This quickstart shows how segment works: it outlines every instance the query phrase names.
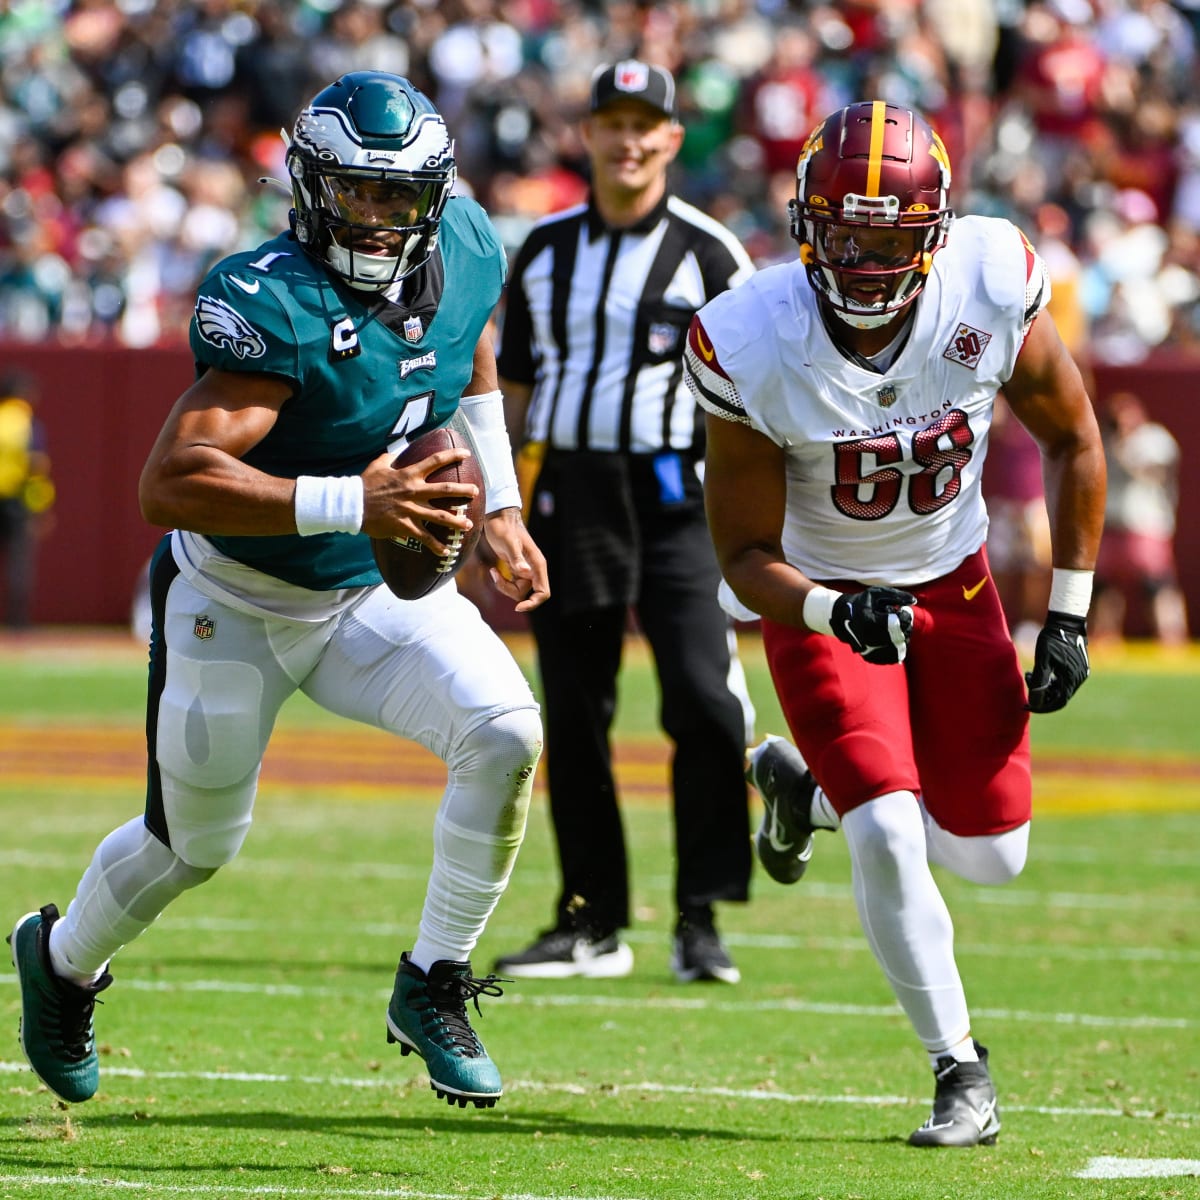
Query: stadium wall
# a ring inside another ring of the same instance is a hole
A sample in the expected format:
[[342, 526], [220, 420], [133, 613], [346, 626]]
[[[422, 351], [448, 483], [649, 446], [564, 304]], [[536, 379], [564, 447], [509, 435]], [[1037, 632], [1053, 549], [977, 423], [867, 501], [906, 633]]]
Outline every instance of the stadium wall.
[[[18, 366], [33, 373], [41, 385], [39, 412], [45, 426], [58, 494], [52, 521], [39, 547], [32, 617], [37, 624], [123, 624], [129, 621], [133, 597], [147, 560], [163, 531], [146, 525], [138, 511], [136, 490], [139, 473], [168, 410], [193, 377], [193, 363], [186, 347], [141, 349], [0, 344], [0, 370]], [[1094, 367], [1094, 398], [1099, 405], [1116, 390], [1132, 390], [1142, 397], [1152, 415], [1170, 429], [1184, 447], [1200, 445], [1200, 405], [1195, 394], [1200, 384], [1200, 358], [1163, 354], [1129, 367]], [[1177, 553], [1194, 635], [1200, 635], [1200, 521], [1183, 517], [1178, 525]], [[1182, 472], [1180, 514], [1200, 512], [1200, 471]], [[484, 614], [497, 625], [513, 629], [521, 623], [505, 604], [487, 603]]]

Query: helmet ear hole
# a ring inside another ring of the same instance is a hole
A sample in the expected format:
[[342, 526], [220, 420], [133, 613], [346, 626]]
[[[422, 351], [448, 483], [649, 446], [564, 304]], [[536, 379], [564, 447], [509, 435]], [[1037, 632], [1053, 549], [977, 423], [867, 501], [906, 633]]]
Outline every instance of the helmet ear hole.
[[790, 199], [787, 207], [789, 222], [789, 235], [798, 242], [804, 238], [801, 207], [797, 199]]

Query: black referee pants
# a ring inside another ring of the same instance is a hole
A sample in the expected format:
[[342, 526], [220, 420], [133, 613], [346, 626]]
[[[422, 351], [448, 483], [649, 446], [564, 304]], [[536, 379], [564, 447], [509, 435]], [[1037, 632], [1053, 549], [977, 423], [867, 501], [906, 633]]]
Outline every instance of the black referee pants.
[[[633, 606], [654, 658], [661, 694], [661, 726], [674, 744], [671, 773], [676, 864], [675, 898], [679, 910], [747, 899], [751, 860], [747, 785], [743, 776], [747, 717], [740, 698], [730, 690], [730, 624], [715, 598], [719, 576], [697, 483], [684, 504], [662, 506], [654, 495], [655, 481], [638, 470], [632, 483], [632, 538], [635, 553]], [[570, 524], [570, 499], [555, 488], [553, 463], [534, 491], [568, 501], [549, 518], [535, 509], [529, 524], [551, 567], [552, 598], [530, 614], [542, 680], [550, 809], [562, 874], [562, 890], [557, 907], [559, 920], [603, 933], [630, 925], [628, 859], [609, 746], [628, 611], [625, 602], [582, 605], [578, 586], [563, 576], [563, 558], [571, 559], [587, 532]], [[581, 456], [568, 455], [566, 468], [578, 485]], [[607, 511], [602, 500], [594, 511]]]

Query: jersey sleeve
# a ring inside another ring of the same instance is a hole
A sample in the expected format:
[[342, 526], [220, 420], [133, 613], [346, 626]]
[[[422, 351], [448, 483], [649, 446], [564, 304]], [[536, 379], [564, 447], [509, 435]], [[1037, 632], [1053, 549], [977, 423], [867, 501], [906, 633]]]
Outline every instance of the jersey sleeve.
[[684, 377], [689, 388], [700, 407], [706, 411], [724, 419], [748, 425], [752, 424], [736, 386], [717, 360], [715, 348], [697, 313], [690, 323], [684, 357]]
[[485, 264], [484, 279], [485, 294], [482, 298], [491, 307], [495, 305], [502, 293], [507, 266], [507, 257], [501, 240], [485, 210], [471, 197], [455, 195], [450, 198], [443, 220], [451, 224], [455, 234], [464, 248]]
[[1027, 333], [1037, 315], [1047, 307], [1051, 296], [1051, 281], [1046, 263], [1036, 251], [1024, 232], [1017, 228], [1025, 254], [1025, 289], [1023, 319], [1023, 335]]
[[221, 264], [201, 283], [189, 329], [189, 342], [198, 367], [207, 367], [234, 372], [251, 372], [276, 375], [301, 383], [299, 349], [293, 326], [273, 289], [257, 271]]

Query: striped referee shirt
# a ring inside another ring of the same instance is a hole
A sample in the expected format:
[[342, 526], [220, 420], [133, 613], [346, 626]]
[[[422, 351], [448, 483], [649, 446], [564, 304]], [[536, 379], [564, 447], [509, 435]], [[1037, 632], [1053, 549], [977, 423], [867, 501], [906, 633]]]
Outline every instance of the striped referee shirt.
[[750, 276], [755, 268], [742, 246], [725, 227], [682, 200], [668, 194], [652, 212], [631, 227], [608, 227], [592, 204], [577, 206], [542, 220], [532, 229], [516, 257], [510, 276], [498, 357], [500, 376], [533, 387], [524, 438], [560, 449], [652, 453], [668, 450], [697, 453], [702, 449], [702, 414], [682, 379], [682, 353], [691, 316], [708, 300]]

